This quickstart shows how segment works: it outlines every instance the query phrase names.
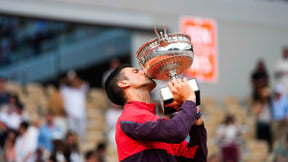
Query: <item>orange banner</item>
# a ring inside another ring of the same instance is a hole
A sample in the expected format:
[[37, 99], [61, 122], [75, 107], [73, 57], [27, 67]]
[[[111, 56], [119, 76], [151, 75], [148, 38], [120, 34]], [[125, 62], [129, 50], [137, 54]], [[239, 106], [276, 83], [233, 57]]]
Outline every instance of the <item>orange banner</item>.
[[181, 33], [187, 34], [191, 37], [191, 41], [193, 46], [194, 54], [194, 58], [192, 66], [187, 70], [186, 74], [190, 77], [197, 78], [197, 80], [205, 82], [215, 82], [218, 80], [217, 49], [217, 32], [215, 20], [198, 18], [188, 17], [182, 17], [180, 23], [180, 27]]

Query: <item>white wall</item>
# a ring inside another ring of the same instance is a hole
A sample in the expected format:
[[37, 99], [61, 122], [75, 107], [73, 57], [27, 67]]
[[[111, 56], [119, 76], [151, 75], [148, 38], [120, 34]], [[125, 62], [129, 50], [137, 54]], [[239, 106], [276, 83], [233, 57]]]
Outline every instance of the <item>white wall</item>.
[[220, 75], [219, 79], [219, 83], [214, 85], [203, 85], [207, 91], [207, 94], [217, 95], [217, 93], [221, 96], [233, 95], [238, 96], [242, 98], [250, 94], [250, 83], [249, 81], [251, 73], [255, 66], [256, 61], [260, 58], [262, 58], [266, 61], [267, 65], [271, 78], [273, 78], [272, 73], [276, 60], [280, 58], [283, 46], [288, 43], [288, 31], [280, 28], [264, 27], [260, 25], [241, 23], [234, 23], [224, 22], [219, 25], [219, 71]]
[[[0, 11], [8, 13], [14, 13], [27, 15], [36, 15], [42, 17], [49, 17], [61, 19], [66, 19], [74, 21], [83, 22], [101, 23], [112, 25], [152, 29], [153, 26], [167, 26], [171, 34], [179, 31], [179, 27], [178, 23], [180, 15], [184, 15], [211, 18], [215, 19], [218, 24], [218, 42], [219, 82], [214, 84], [202, 83], [200, 85], [202, 96], [214, 96], [220, 99], [229, 95], [237, 96], [244, 100], [250, 93], [249, 78], [251, 72], [255, 65], [257, 59], [261, 57], [266, 61], [271, 78], [275, 61], [280, 57], [284, 45], [288, 46], [288, 3], [283, 2], [279, 2], [244, 0], [215, 0], [211, 1], [207, 0], [196, 0], [192, 1], [180, 0], [175, 1], [159, 0], [155, 1], [151, 0], [140, 1], [130, 0], [87, 0], [83, 1], [79, 0], [69, 0], [69, 2], [64, 0], [44, 0], [40, 1], [36, 0], [0, 0]], [[150, 34], [135, 32], [133, 46], [133, 58], [137, 49], [146, 41], [150, 39]]]

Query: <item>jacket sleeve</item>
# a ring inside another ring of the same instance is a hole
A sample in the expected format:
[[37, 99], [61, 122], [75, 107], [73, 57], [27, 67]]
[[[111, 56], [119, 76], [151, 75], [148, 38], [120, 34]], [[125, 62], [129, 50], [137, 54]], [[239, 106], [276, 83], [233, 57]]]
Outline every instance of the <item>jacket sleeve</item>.
[[180, 110], [172, 119], [168, 120], [163, 119], [159, 118], [157, 120], [153, 121], [147, 121], [144, 123], [139, 123], [132, 121], [120, 121], [120, 126], [123, 132], [128, 136], [136, 140], [149, 141], [154, 141], [172, 143], [180, 143], [185, 140], [186, 137], [189, 133], [193, 124], [196, 120], [197, 112], [195, 103], [191, 101], [185, 101], [180, 109]]

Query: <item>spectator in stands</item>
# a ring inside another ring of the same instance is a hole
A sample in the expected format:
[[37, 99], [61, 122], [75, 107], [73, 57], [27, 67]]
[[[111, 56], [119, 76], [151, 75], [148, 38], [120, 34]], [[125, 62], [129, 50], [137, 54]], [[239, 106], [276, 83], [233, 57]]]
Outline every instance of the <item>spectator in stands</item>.
[[2, 111], [0, 113], [0, 120], [6, 124], [9, 129], [18, 130], [19, 125], [22, 121], [26, 121], [28, 120], [28, 116], [24, 111], [23, 105], [20, 101], [17, 95], [10, 95], [9, 97], [9, 101], [7, 105], [3, 105]]
[[276, 81], [284, 86], [285, 92], [285, 94], [288, 94], [288, 47], [285, 47], [283, 51], [282, 58], [276, 62], [275, 69], [274, 73]]
[[74, 71], [69, 71], [67, 77], [67, 81], [65, 85], [61, 85], [61, 86], [60, 90], [64, 100], [64, 105], [66, 113], [67, 113], [68, 121], [69, 126], [72, 131], [77, 133], [81, 139], [82, 140], [84, 140], [86, 135], [86, 94], [88, 91], [88, 84], [81, 79], [77, 75]]
[[106, 123], [108, 127], [108, 138], [110, 143], [116, 147], [115, 134], [115, 130], [118, 117], [121, 115], [122, 111], [122, 107], [118, 105], [111, 103], [111, 107], [107, 110], [105, 115], [106, 117]]
[[261, 91], [260, 95], [261, 93], [260, 99], [259, 99], [253, 103], [253, 112], [256, 117], [256, 135], [257, 139], [261, 140], [265, 140], [268, 144], [270, 152], [272, 149], [272, 132], [271, 125], [272, 121], [271, 104], [271, 99], [269, 89], [268, 87], [262, 87]]
[[39, 130], [38, 143], [38, 148], [43, 149], [45, 153], [46, 152], [51, 153], [53, 147], [52, 143], [53, 139], [62, 139], [64, 136], [63, 132], [60, 127], [56, 126], [53, 122], [53, 118], [54, 118], [52, 113], [51, 112], [47, 112], [46, 117], [46, 123], [42, 126], [41, 126]]
[[288, 130], [288, 99], [284, 92], [285, 91], [283, 86], [281, 84], [277, 84], [274, 89], [274, 93], [272, 99], [272, 105], [273, 123], [273, 135], [274, 141], [278, 141]]
[[252, 97], [253, 101], [257, 100], [261, 97], [260, 96], [261, 87], [265, 86], [269, 86], [269, 75], [266, 69], [266, 66], [264, 60], [260, 59], [257, 63], [255, 68], [252, 73], [250, 77], [250, 79], [252, 87]]
[[286, 133], [286, 137], [285, 137], [283, 142], [280, 142], [278, 146], [275, 151], [275, 160], [273, 161], [278, 162], [287, 162], [288, 160], [288, 133]]
[[48, 158], [45, 157], [45, 153], [43, 149], [39, 148], [37, 148], [35, 152], [35, 162], [46, 162]]
[[73, 162], [82, 162], [83, 160], [83, 158], [80, 152], [79, 148], [78, 139], [76, 134], [70, 131], [71, 132], [67, 132], [65, 140], [65, 143], [67, 147], [70, 154], [70, 161]]
[[68, 129], [68, 127], [66, 117], [66, 113], [64, 107], [64, 101], [61, 93], [59, 88], [59, 84], [60, 86], [62, 82], [65, 82], [65, 77], [64, 79], [63, 77], [59, 79], [58, 83], [56, 83], [55, 90], [49, 97], [48, 99], [47, 106], [48, 111], [50, 111], [53, 115], [54, 113], [54, 124], [58, 126], [62, 129], [63, 133], [66, 134]]
[[9, 100], [9, 94], [6, 90], [6, 79], [2, 77], [0, 77], [0, 109], [1, 111], [1, 107], [3, 104], [7, 104]]
[[106, 143], [102, 142], [104, 143], [99, 143], [96, 148], [96, 152], [95, 150], [98, 162], [106, 162], [106, 157], [105, 159], [106, 155]]
[[8, 133], [8, 135], [5, 141], [3, 152], [4, 152], [4, 158], [5, 162], [15, 162], [16, 160], [15, 150], [14, 147], [15, 147], [15, 143], [16, 137], [17, 135], [15, 131], [10, 130]]
[[22, 122], [19, 127], [19, 136], [17, 137], [15, 147], [16, 161], [23, 162], [34, 162], [34, 154], [36, 150], [37, 146], [37, 137], [35, 133], [32, 129], [29, 128], [29, 123], [27, 122]]
[[52, 153], [49, 158], [48, 162], [70, 162], [70, 153], [67, 147], [64, 142], [64, 141], [58, 139], [54, 139], [56, 140], [53, 140], [53, 147], [54, 145], [52, 152]]
[[225, 119], [222, 125], [218, 128], [217, 133], [218, 141], [220, 145], [221, 149], [222, 161], [225, 162], [238, 162], [240, 159], [240, 146], [241, 128], [235, 123], [234, 116], [232, 115], [226, 115]]
[[85, 162], [99, 162], [96, 155], [95, 151], [91, 150], [90, 150], [86, 152], [85, 155]]

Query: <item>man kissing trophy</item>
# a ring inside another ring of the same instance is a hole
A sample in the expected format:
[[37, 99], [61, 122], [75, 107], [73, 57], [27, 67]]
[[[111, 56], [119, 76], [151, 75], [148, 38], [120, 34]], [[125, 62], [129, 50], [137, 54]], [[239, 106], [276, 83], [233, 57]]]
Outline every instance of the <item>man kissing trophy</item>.
[[[170, 79], [172, 80], [177, 78], [177, 76], [183, 73], [192, 65], [194, 56], [193, 47], [191, 43], [191, 39], [189, 35], [184, 34], [180, 33], [176, 34], [167, 34], [165, 26], [164, 29], [164, 33], [160, 31], [160, 36], [158, 32], [155, 27], [154, 29], [157, 37], [153, 40], [149, 41], [139, 48], [136, 54], [139, 64], [142, 68], [146, 70], [147, 75], [151, 78], [158, 80], [166, 80]], [[171, 107], [166, 107], [164, 106], [173, 101], [173, 96], [170, 91], [168, 86], [160, 89], [160, 100], [163, 111], [165, 115], [170, 114], [176, 111], [176, 109]], [[193, 78], [188, 81], [190, 85], [193, 89], [195, 93], [196, 97], [196, 105], [199, 106], [200, 104], [200, 91], [197, 80]]]

